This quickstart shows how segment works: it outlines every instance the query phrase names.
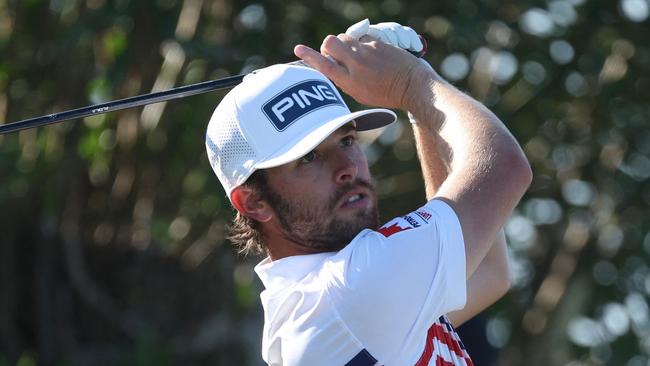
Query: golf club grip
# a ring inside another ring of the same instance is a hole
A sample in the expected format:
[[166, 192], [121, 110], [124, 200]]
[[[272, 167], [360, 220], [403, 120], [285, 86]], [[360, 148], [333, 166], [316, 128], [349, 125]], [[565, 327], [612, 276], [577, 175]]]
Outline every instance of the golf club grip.
[[83, 118], [89, 116], [117, 111], [130, 108], [171, 100], [222, 89], [234, 87], [242, 81], [245, 75], [237, 75], [224, 78], [180, 87], [163, 91], [131, 97], [105, 103], [80, 108], [15, 122], [3, 125], [0, 125], [0, 134], [5, 134], [73, 119]]
[[[21, 130], [33, 128], [74, 119], [77, 119], [100, 114], [108, 113], [130, 108], [172, 100], [222, 89], [230, 88], [240, 84], [245, 76], [245, 74], [241, 74], [224, 78], [175, 88], [163, 91], [140, 95], [100, 104], [93, 105], [14, 122], [2, 125], [0, 125], [0, 135], [16, 132]], [[426, 54], [428, 47], [426, 40], [421, 36], [419, 36], [423, 45], [423, 49], [419, 52], [409, 51], [413, 55], [420, 58]], [[302, 63], [302, 61], [296, 61], [295, 63]]]

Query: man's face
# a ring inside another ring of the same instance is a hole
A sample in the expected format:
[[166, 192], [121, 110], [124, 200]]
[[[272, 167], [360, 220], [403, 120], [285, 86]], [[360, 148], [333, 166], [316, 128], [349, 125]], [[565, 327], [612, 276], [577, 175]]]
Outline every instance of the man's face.
[[266, 199], [273, 209], [280, 225], [285, 238], [295, 243], [321, 251], [339, 250], [345, 246], [362, 230], [366, 228], [377, 229], [378, 219], [376, 198], [366, 159], [357, 142], [357, 132], [351, 123], [340, 128], [313, 150], [298, 160], [279, 167], [267, 169], [267, 180]]

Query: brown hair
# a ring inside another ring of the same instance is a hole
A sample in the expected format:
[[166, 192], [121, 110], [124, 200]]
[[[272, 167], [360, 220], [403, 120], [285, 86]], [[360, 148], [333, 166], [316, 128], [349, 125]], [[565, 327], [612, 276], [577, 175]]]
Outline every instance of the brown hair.
[[[237, 212], [232, 224], [228, 228], [228, 238], [240, 254], [246, 256], [250, 254], [257, 255], [267, 255], [268, 253], [265, 243], [265, 238], [261, 230], [261, 223], [240, 213], [241, 212]], [[259, 195], [263, 198], [267, 197], [268, 188], [265, 174], [263, 170], [257, 170], [251, 175], [243, 185], [254, 190]]]

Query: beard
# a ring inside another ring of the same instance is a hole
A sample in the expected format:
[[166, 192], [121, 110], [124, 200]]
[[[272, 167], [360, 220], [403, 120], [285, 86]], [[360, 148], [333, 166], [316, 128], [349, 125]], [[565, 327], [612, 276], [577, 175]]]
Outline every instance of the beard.
[[[318, 205], [311, 201], [291, 201], [270, 190], [265, 193], [266, 198], [273, 209], [283, 230], [283, 234], [286, 239], [303, 246], [315, 249], [319, 251], [336, 251], [343, 248], [362, 230], [368, 228], [375, 230], [379, 227], [376, 195], [374, 186], [371, 182], [358, 178], [353, 182], [348, 183], [342, 186], [327, 199], [325, 204]], [[358, 187], [364, 187], [370, 191], [370, 205], [365, 209], [358, 212], [351, 218], [343, 218], [335, 216], [336, 205], [344, 195]]]

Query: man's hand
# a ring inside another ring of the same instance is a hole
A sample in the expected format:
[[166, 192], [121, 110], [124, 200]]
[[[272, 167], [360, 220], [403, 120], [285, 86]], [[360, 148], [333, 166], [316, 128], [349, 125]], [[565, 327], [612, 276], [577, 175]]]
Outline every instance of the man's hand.
[[417, 96], [430, 91], [430, 84], [437, 76], [421, 64], [416, 57], [402, 50], [381, 42], [371, 41], [358, 41], [344, 33], [337, 36], [327, 36], [321, 46], [320, 53], [304, 45], [297, 45], [294, 49], [294, 53], [308, 65], [321, 72], [331, 80], [346, 93], [362, 104], [392, 108], [408, 109], [410, 103]]
[[[386, 22], [371, 25], [368, 19], [365, 19], [352, 25], [347, 29], [345, 34], [357, 40], [377, 40], [405, 50], [418, 53], [423, 51], [424, 46], [422, 38], [411, 28], [394, 22]], [[407, 112], [409, 121], [412, 125], [418, 122], [410, 111]], [[420, 62], [432, 70], [431, 65], [424, 59], [420, 58]]]

